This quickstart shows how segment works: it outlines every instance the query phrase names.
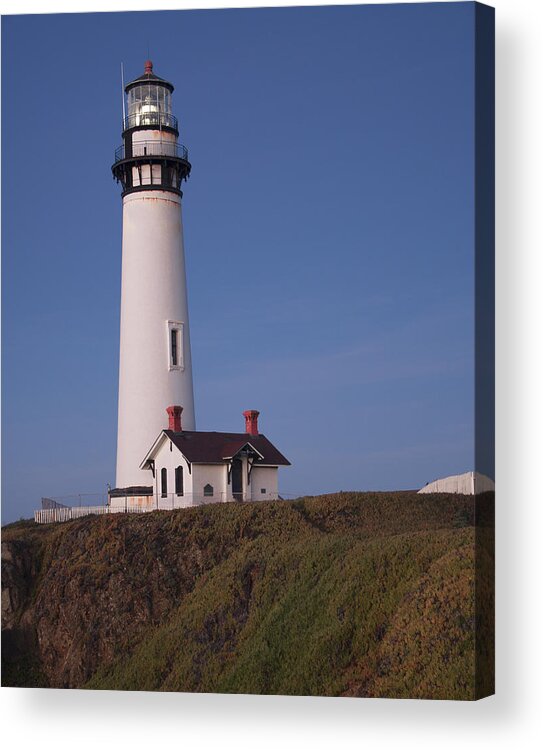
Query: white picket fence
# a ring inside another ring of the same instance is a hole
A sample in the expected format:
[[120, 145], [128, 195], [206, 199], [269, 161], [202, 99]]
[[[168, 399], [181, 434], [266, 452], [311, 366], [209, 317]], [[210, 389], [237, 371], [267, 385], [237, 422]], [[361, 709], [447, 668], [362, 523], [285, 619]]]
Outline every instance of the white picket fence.
[[[164, 511], [191, 507], [220, 502], [248, 501], [251, 497], [241, 496], [234, 500], [223, 493], [213, 496], [187, 494], [179, 496], [171, 492], [166, 496], [142, 496], [135, 498], [128, 496], [114, 497], [109, 504], [103, 505], [58, 507], [48, 508], [33, 511], [35, 523], [43, 524], [67, 521], [90, 515], [102, 515], [132, 513], [140, 514], [159, 510]], [[277, 500], [279, 495], [270, 493], [265, 497], [261, 496], [257, 499]]]

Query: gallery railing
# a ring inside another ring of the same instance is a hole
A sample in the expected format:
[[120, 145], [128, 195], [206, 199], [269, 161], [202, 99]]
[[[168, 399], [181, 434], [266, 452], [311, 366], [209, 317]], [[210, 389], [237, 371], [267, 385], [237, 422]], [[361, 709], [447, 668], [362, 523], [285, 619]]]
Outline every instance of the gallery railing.
[[128, 158], [149, 156], [160, 157], [167, 157], [181, 159], [188, 161], [188, 150], [184, 145], [176, 142], [165, 140], [146, 140], [132, 143], [128, 150], [124, 144], [118, 147], [115, 152], [115, 163]]
[[169, 128], [178, 131], [178, 120], [174, 115], [158, 111], [156, 112], [142, 112], [131, 114], [125, 117], [123, 123], [123, 129], [126, 130], [137, 127], [144, 127], [155, 126], [159, 128]]

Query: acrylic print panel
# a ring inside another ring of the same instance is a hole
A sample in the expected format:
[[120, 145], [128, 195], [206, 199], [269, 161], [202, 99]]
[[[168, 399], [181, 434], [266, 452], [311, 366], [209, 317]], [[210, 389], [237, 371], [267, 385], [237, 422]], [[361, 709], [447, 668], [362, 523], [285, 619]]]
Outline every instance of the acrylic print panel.
[[3, 18], [3, 192], [3, 686], [473, 700], [493, 693], [494, 341], [493, 337], [494, 13], [487, 5], [454, 3], [21, 16]]

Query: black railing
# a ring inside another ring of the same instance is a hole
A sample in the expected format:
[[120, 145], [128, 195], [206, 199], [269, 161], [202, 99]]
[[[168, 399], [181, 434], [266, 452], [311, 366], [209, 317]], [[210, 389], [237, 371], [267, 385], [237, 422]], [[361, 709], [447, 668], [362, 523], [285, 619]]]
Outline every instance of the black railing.
[[159, 128], [170, 128], [178, 131], [178, 121], [176, 117], [171, 114], [160, 112], [149, 112], [147, 113], [139, 113], [131, 114], [125, 117], [123, 123], [123, 129], [125, 130], [137, 127], [144, 127], [155, 126]]
[[116, 163], [127, 158], [140, 158], [145, 156], [174, 158], [188, 161], [188, 150], [184, 145], [175, 142], [162, 140], [154, 141], [147, 140], [133, 143], [130, 148], [131, 153], [125, 153], [125, 144], [118, 147], [115, 152], [115, 161]]

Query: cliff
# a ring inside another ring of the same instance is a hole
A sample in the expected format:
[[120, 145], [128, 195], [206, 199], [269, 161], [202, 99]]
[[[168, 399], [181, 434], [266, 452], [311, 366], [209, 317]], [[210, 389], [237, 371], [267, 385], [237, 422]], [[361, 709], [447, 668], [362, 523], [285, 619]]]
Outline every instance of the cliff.
[[[3, 685], [284, 694], [419, 697], [470, 699], [492, 693], [492, 494], [473, 497], [454, 495], [423, 495], [403, 493], [343, 493], [295, 501], [213, 505], [171, 512], [84, 518], [58, 525], [38, 526], [29, 521], [3, 528], [2, 565]], [[476, 641], [476, 621], [485, 637]]]

